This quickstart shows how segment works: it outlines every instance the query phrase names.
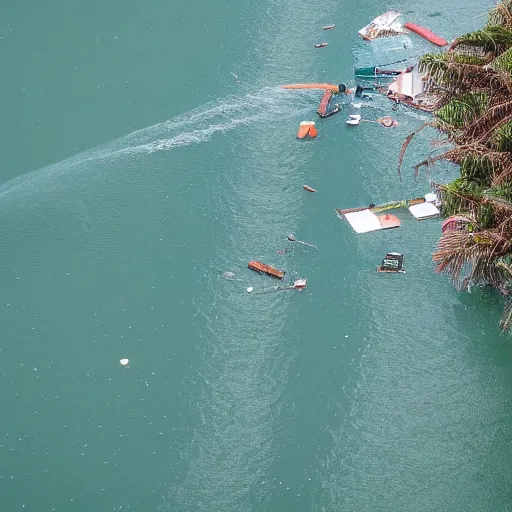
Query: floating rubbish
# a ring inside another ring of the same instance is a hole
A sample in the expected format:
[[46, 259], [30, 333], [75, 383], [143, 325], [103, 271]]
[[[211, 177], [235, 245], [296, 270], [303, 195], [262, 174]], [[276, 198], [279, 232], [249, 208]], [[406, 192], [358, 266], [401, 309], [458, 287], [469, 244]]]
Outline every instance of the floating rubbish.
[[122, 359], [121, 358], [119, 362], [121, 366], [126, 367], [129, 365], [129, 359], [125, 358]]
[[380, 124], [385, 127], [394, 127], [400, 125], [397, 121], [389, 116], [387, 116], [373, 120], [362, 119], [361, 115], [357, 114], [351, 114], [346, 122], [348, 125], [352, 125], [354, 126], [358, 125], [362, 122], [376, 123]]
[[328, 46], [328, 43], [325, 42], [321, 43], [315, 44], [315, 48], [322, 48]]
[[384, 116], [386, 117], [379, 118], [376, 122], [380, 123], [382, 126], [387, 127], [395, 127], [399, 125], [398, 121], [397, 121], [389, 116]]
[[251, 286], [252, 287], [249, 287], [247, 288], [247, 292], [250, 293], [255, 289]]
[[303, 187], [306, 191], [311, 192], [317, 192], [317, 190], [307, 185], [303, 185]]
[[377, 272], [384, 273], [405, 273], [405, 270], [403, 268], [403, 261], [404, 257], [402, 253], [394, 252], [388, 252], [382, 261], [381, 265], [377, 267]]
[[227, 271], [223, 272], [222, 276], [227, 279], [236, 279], [236, 275], [232, 272], [230, 271]]
[[323, 30], [331, 30], [335, 28], [335, 24], [330, 24], [325, 26], [324, 25]]
[[289, 242], [294, 242], [298, 243], [312, 247], [317, 248], [317, 246], [311, 243], [298, 240], [296, 238], [293, 234], [289, 234], [287, 238]]
[[267, 289], [262, 291], [262, 293], [266, 293], [275, 291], [279, 291], [290, 290], [295, 289], [300, 291], [306, 288], [307, 282], [307, 278], [298, 278], [300, 279], [296, 279], [293, 283], [287, 285], [281, 286], [276, 286], [271, 289]]

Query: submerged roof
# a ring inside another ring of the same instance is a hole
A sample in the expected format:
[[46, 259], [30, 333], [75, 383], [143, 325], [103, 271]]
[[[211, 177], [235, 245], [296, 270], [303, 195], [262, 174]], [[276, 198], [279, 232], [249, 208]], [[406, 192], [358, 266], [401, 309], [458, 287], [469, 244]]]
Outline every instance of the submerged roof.
[[372, 39], [382, 36], [398, 34], [403, 33], [403, 28], [401, 24], [396, 21], [401, 15], [401, 12], [390, 10], [372, 20], [371, 22], [360, 30], [358, 32], [363, 38]]
[[427, 219], [439, 216], [440, 212], [436, 206], [431, 203], [425, 202], [425, 203], [414, 205], [409, 207], [409, 211], [413, 214], [416, 219], [420, 220]]
[[377, 216], [368, 209], [360, 211], [350, 212], [343, 215], [357, 233], [363, 233], [385, 229], [400, 227], [400, 222], [398, 218], [393, 215], [389, 214]]

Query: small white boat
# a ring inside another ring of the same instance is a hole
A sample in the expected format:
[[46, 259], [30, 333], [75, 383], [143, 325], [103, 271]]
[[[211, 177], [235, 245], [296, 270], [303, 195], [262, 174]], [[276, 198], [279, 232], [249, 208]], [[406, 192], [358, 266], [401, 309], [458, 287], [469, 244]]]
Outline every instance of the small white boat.
[[306, 288], [307, 280], [307, 278], [296, 279], [293, 285], [293, 288], [301, 290], [302, 289]]
[[346, 120], [346, 124], [351, 125], [359, 125], [361, 121], [361, 115], [355, 114], [350, 114], [348, 120]]

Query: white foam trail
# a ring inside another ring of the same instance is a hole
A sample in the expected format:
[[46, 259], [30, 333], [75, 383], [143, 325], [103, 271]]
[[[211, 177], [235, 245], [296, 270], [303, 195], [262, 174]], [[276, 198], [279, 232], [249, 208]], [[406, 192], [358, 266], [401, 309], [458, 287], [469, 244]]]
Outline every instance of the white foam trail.
[[279, 88], [264, 88], [255, 92], [231, 96], [216, 104], [210, 103], [194, 109], [164, 122], [139, 130], [56, 163], [16, 178], [0, 186], [0, 208], [5, 207], [12, 201], [19, 206], [19, 202], [64, 186], [69, 179], [75, 179], [83, 171], [93, 171], [89, 164], [97, 162], [111, 162], [124, 157], [133, 157], [209, 141], [216, 134], [227, 132], [248, 124], [274, 120], [278, 117], [296, 115], [313, 100], [302, 94], [292, 94]]

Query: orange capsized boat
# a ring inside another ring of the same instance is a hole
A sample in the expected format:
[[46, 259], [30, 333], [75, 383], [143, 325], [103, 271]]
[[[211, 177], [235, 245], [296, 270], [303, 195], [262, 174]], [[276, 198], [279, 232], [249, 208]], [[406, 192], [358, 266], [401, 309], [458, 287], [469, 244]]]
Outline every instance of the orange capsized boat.
[[281, 85], [281, 88], [288, 89], [312, 89], [329, 90], [336, 93], [339, 93], [339, 85], [330, 84], [326, 83], [313, 83], [309, 84], [289, 84]]
[[253, 260], [248, 263], [248, 268], [255, 271], [266, 274], [272, 277], [275, 277], [279, 279], [283, 279], [285, 272], [274, 268], [266, 264], [262, 263], [258, 261]]
[[317, 136], [318, 132], [313, 121], [304, 121], [300, 123], [299, 129], [297, 135], [298, 138], [302, 139], [309, 135], [310, 137], [314, 138]]

